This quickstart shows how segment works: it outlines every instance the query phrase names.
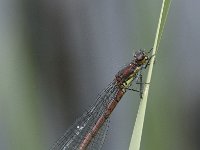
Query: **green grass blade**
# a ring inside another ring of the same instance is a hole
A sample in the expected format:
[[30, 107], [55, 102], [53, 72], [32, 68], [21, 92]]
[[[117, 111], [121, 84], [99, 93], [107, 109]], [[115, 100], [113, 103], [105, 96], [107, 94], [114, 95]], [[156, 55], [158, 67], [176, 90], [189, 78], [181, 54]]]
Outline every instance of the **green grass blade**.
[[[139, 150], [140, 148], [141, 139], [142, 135], [143, 126], [145, 114], [147, 101], [149, 89], [150, 84], [146, 84], [144, 88], [143, 94], [143, 98], [141, 100], [135, 124], [131, 140], [129, 147], [129, 150]], [[154, 55], [154, 57], [152, 57], [148, 71], [146, 81], [146, 83], [150, 83], [152, 74], [155, 57], [156, 52], [159, 46], [160, 41], [162, 36], [163, 31], [167, 17], [170, 6], [171, 0], [163, 0], [163, 1], [160, 14], [157, 30], [155, 39], [153, 48], [152, 55]]]

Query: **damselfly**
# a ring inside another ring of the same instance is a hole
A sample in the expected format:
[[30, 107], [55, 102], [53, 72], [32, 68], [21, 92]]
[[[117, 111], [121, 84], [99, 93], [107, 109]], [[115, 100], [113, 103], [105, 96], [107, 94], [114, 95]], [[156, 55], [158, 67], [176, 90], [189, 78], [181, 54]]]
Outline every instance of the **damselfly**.
[[[114, 79], [99, 95], [96, 100], [95, 104], [93, 105], [78, 119], [76, 121], [65, 133], [53, 146], [50, 150], [87, 150], [85, 149], [94, 150], [100, 150], [103, 144], [108, 126], [108, 119], [110, 115], [122, 97], [131, 85], [133, 81], [138, 83], [140, 78], [140, 84], [142, 84], [142, 78], [141, 73], [142, 69], [147, 67], [151, 57], [147, 57], [149, 56], [142, 50], [136, 51], [131, 62], [117, 73]], [[138, 91], [137, 89], [133, 91]], [[141, 94], [141, 89], [140, 92]]]

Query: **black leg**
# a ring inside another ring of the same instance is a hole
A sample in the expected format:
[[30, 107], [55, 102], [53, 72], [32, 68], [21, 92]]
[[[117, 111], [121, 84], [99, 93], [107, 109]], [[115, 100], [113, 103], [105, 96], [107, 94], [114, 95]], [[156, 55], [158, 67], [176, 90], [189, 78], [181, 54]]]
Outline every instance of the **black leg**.
[[[139, 90], [129, 88], [125, 88], [126, 90], [130, 90], [135, 92], [139, 92], [140, 96], [140, 98], [143, 98], [143, 92], [144, 84], [151, 84], [149, 83], [144, 83], [143, 80], [142, 73], [142, 69], [139, 73], [137, 78], [136, 79], [136, 84], [139, 84], [140, 88], [139, 86]], [[139, 82], [138, 83], [138, 81], [139, 81]]]
[[152, 52], [153, 48], [152, 48], [147, 52], [148, 54]]
[[125, 88], [126, 90], [130, 90], [135, 92], [139, 92], [141, 91], [129, 88]]
[[143, 92], [143, 83], [142, 79], [143, 81], [142, 75], [140, 70], [140, 77], [139, 75], [140, 81], [140, 98], [142, 98]]
[[151, 58], [152, 59], [155, 55], [156, 54], [152, 55], [151, 55], [148, 60], [145, 66], [144, 65], [145, 70], [149, 64], [150, 65]]
[[[143, 92], [143, 85], [147, 83], [143, 83], [142, 71], [140, 71], [138, 75], [138, 77], [136, 81], [136, 84], [139, 84], [140, 88], [139, 86], [139, 90], [133, 90], [139, 92], [140, 96], [140, 98], [142, 98]], [[139, 82], [138, 83], [138, 81], [139, 81]]]

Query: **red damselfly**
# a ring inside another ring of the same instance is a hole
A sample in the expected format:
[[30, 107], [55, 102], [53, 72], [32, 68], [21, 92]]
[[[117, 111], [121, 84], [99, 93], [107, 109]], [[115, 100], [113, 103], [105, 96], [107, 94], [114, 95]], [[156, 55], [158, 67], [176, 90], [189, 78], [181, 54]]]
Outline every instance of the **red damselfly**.
[[[131, 62], [117, 73], [114, 79], [99, 95], [96, 100], [95, 104], [93, 105], [78, 119], [76, 121], [65, 133], [53, 146], [50, 150], [84, 150], [88, 149], [93, 150], [99, 150], [102, 146], [105, 138], [108, 125], [108, 119], [110, 115], [122, 97], [132, 84], [132, 82], [143, 84], [142, 81], [142, 77], [141, 73], [142, 69], [147, 67], [151, 57], [147, 57], [149, 56], [142, 50], [138, 50], [140, 51], [135, 52], [133, 59]], [[141, 93], [141, 87], [140, 90], [136, 90], [130, 89]]]

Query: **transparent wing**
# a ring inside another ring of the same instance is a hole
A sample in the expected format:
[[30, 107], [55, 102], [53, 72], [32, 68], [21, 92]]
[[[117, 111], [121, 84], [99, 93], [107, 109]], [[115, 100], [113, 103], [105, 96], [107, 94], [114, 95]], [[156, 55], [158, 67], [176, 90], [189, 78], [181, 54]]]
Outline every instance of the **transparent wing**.
[[[86, 134], [89, 133], [92, 128], [95, 124], [99, 118], [105, 111], [110, 101], [112, 101], [118, 91], [118, 88], [115, 80], [109, 84], [108, 87], [99, 94], [94, 105], [93, 105], [71, 126], [65, 133], [54, 145], [50, 150], [76, 150], [78, 149]], [[104, 125], [100, 128], [105, 132], [102, 133], [106, 133], [107, 123], [106, 121]], [[101, 138], [101, 142], [102, 141], [106, 138], [102, 135], [98, 135], [101, 133], [96, 134], [97, 138]], [[90, 143], [96, 145], [95, 143], [95, 139], [94, 138], [94, 142]]]
[[102, 147], [104, 143], [107, 133], [109, 126], [109, 122], [110, 122], [108, 118], [102, 127], [101, 127], [98, 133], [91, 142], [87, 148], [89, 150], [100, 150]]

